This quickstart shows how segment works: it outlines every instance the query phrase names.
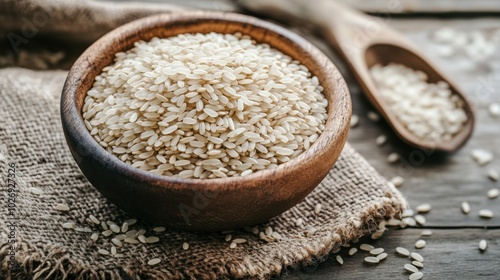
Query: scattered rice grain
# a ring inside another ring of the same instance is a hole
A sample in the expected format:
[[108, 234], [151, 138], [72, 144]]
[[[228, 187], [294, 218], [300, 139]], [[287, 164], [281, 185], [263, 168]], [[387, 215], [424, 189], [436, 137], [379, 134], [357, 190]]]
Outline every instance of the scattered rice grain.
[[485, 209], [481, 209], [483, 210], [480, 210], [478, 214], [482, 218], [488, 219], [493, 218], [494, 214], [491, 210]]
[[429, 203], [424, 203], [419, 205], [415, 208], [418, 213], [427, 213], [431, 211], [432, 207]]
[[153, 231], [158, 233], [163, 232], [167, 229], [164, 227], [155, 227], [154, 226]]
[[344, 263], [344, 262], [341, 256], [339, 255], [336, 256], [336, 261], [341, 265], [345, 264]]
[[111, 253], [107, 250], [103, 249], [98, 249], [98, 253], [102, 255], [108, 255]]
[[479, 248], [481, 251], [485, 251], [487, 247], [487, 241], [485, 239], [481, 239], [483, 240], [480, 240], [479, 244]]
[[385, 259], [386, 257], [387, 259], [388, 254], [384, 252], [385, 253], [382, 253], [376, 256], [380, 261]]
[[422, 239], [418, 240], [417, 240], [415, 244], [415, 248], [420, 249], [424, 248], [426, 245], [426, 241]]
[[432, 231], [430, 230], [424, 230], [421, 232], [421, 236], [430, 236], [432, 235]]
[[422, 279], [423, 275], [423, 273], [418, 271], [418, 272], [413, 273], [409, 276], [409, 280], [418, 280]]
[[89, 215], [89, 218], [94, 224], [99, 225], [101, 224], [99, 223], [101, 223], [99, 219], [98, 219], [93, 215]]
[[119, 233], [120, 232], [120, 228], [119, 226], [115, 224], [111, 224], [109, 227], [111, 231], [115, 233]]
[[390, 153], [387, 158], [387, 161], [390, 163], [395, 163], [399, 161], [400, 159], [400, 155], [397, 153]]
[[365, 256], [364, 261], [371, 264], [376, 264], [380, 262], [380, 260], [379, 259], [375, 257], [369, 256], [370, 257], [366, 257]]
[[149, 236], [151, 237], [147, 237], [146, 240], [147, 243], [155, 243], [159, 242], [159, 238], [155, 236]]
[[354, 255], [358, 250], [358, 249], [354, 247], [350, 249], [348, 253], [350, 256]]
[[500, 194], [500, 193], [499, 189], [495, 188], [491, 188], [493, 189], [490, 189], [487, 193], [488, 198], [493, 199], [497, 198]]
[[412, 261], [412, 265], [413, 265], [418, 268], [423, 268], [424, 266], [425, 265], [421, 262], [417, 261]]
[[415, 252], [412, 252], [410, 255], [412, 259], [417, 260], [415, 261], [423, 262], [424, 260], [424, 258], [419, 254]]
[[63, 228], [70, 229], [74, 229], [76, 226], [77, 225], [73, 222], [65, 222], [67, 223], [63, 223], [62, 226]]
[[352, 128], [356, 127], [359, 123], [359, 116], [354, 114], [351, 116], [350, 127]]
[[68, 205], [66, 204], [57, 204], [54, 208], [55, 210], [60, 211], [69, 211], [70, 209]]
[[499, 173], [495, 170], [491, 169], [488, 171], [488, 175], [489, 179], [495, 182], [499, 180]]
[[404, 267], [406, 270], [413, 273], [418, 272], [418, 268], [411, 264], [405, 264]]
[[468, 202], [462, 202], [461, 207], [462, 212], [465, 214], [469, 214], [471, 210], [471, 208]]
[[387, 136], [385, 135], [379, 135], [376, 139], [376, 141], [375, 141], [378, 146], [380, 146], [384, 145], [387, 141]]
[[374, 122], [378, 122], [380, 119], [380, 115], [377, 113], [373, 111], [369, 111], [367, 115], [367, 116], [370, 120]]
[[39, 189], [41, 188], [34, 187], [30, 187], [29, 190], [32, 194], [39, 195], [43, 194], [43, 190]]
[[370, 251], [374, 249], [374, 246], [367, 244], [363, 243], [365, 244], [361, 244], [359, 248], [364, 251], [370, 252]]
[[382, 248], [376, 248], [369, 251], [369, 253], [373, 255], [378, 255], [384, 252], [384, 249]]
[[148, 265], [155, 265], [161, 262], [161, 259], [159, 258], [154, 258], [148, 261]]
[[410, 256], [410, 251], [402, 247], [397, 247], [396, 250], [397, 253], [403, 256], [407, 256], [406, 257]]
[[394, 185], [397, 188], [401, 187], [404, 183], [404, 181], [405, 181], [403, 177], [399, 176], [396, 176], [392, 178], [391, 181]]
[[321, 212], [322, 206], [321, 204], [316, 204], [316, 206], [314, 208], [314, 212], [315, 214], [319, 214]]
[[415, 215], [414, 218], [417, 223], [421, 225], [424, 225], [426, 222], [426, 218], [422, 215]]

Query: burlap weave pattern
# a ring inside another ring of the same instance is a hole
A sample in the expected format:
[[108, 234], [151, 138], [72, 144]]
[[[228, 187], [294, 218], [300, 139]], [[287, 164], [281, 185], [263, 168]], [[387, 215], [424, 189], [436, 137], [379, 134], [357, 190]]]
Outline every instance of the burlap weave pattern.
[[[347, 145], [337, 163], [325, 180], [302, 202], [293, 208], [263, 225], [258, 225], [262, 231], [269, 224], [283, 237], [279, 242], [266, 243], [251, 233], [241, 230], [233, 232], [233, 237], [244, 237], [249, 241], [231, 250], [222, 233], [193, 233], [168, 230], [162, 233], [155, 233], [162, 240], [155, 244], [126, 244], [124, 248], [117, 248], [123, 257], [104, 256], [97, 253], [98, 248], [110, 249], [111, 245], [110, 239], [102, 236], [95, 243], [90, 240], [91, 233], [82, 233], [61, 227], [64, 222], [73, 221], [82, 226], [86, 225], [85, 219], [91, 214], [103, 221], [111, 220], [120, 223], [130, 217], [112, 205], [94, 188], [85, 179], [74, 162], [66, 146], [59, 118], [59, 96], [67, 72], [61, 71], [49, 71], [39, 72], [16, 68], [0, 69], [0, 172], [1, 176], [0, 240], [1, 278], [14, 279], [221, 279], [239, 278], [262, 279], [279, 275], [284, 270], [320, 260], [333, 249], [348, 241], [368, 233], [378, 221], [398, 213], [404, 206], [404, 199], [363, 158]], [[6, 196], [8, 163], [15, 163], [17, 198], [15, 209], [17, 226], [16, 233], [16, 261], [20, 266], [20, 270], [10, 271], [7, 264], [9, 249], [8, 238]], [[70, 212], [58, 212], [53, 207], [58, 203], [64, 203], [70, 206]], [[139, 223], [132, 227], [136, 229], [145, 228], [152, 235], [152, 225]], [[154, 266], [147, 265], [147, 261], [155, 257], [161, 258], [162, 262]], [[314, 214], [313, 209], [318, 202], [324, 205], [319, 215]], [[311, 228], [317, 228], [316, 232], [308, 237], [303, 233]], [[296, 218], [302, 218], [305, 224], [301, 227], [295, 226]], [[189, 250], [182, 250], [182, 242], [190, 242]], [[32, 187], [41, 189], [43, 194], [33, 194]], [[97, 228], [93, 232], [103, 231]]]

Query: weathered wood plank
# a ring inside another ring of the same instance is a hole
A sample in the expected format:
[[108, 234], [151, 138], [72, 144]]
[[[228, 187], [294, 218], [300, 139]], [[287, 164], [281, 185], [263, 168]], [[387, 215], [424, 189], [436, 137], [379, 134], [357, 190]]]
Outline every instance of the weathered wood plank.
[[[454, 78], [475, 105], [477, 112], [477, 125], [474, 135], [464, 148], [452, 155], [427, 154], [403, 144], [384, 122], [372, 123], [365, 114], [372, 109], [343, 61], [321, 39], [306, 32], [295, 30], [310, 40], [323, 50], [336, 64], [347, 80], [353, 98], [353, 110], [360, 118], [360, 125], [350, 131], [349, 141], [380, 173], [388, 178], [400, 175], [407, 180], [401, 189], [412, 207], [425, 202], [433, 205], [433, 210], [427, 216], [428, 226], [441, 227], [473, 226], [478, 227], [500, 226], [500, 199], [488, 199], [485, 194], [490, 188], [500, 188], [500, 182], [492, 182], [487, 176], [488, 169], [500, 170], [500, 119], [491, 117], [488, 112], [488, 107], [491, 102], [500, 102], [500, 68], [494, 65], [499, 56], [498, 52], [492, 57], [496, 58], [474, 63], [464, 55], [451, 58], [442, 58], [437, 55], [437, 51], [440, 46], [431, 39], [433, 32], [445, 26], [468, 32], [479, 32], [487, 34], [500, 28], [500, 19], [448, 20], [433, 20], [390, 19], [387, 23], [405, 34], [424, 50], [447, 73]], [[485, 149], [495, 153], [495, 160], [482, 168], [471, 157], [471, 151], [477, 148]], [[403, 155], [403, 163], [389, 164], [386, 160], [387, 155], [395, 151]], [[495, 212], [496, 216], [489, 220], [480, 219], [476, 213], [481, 209], [489, 209]], [[386, 134], [390, 140], [382, 148], [375, 145], [375, 138], [381, 134]], [[468, 201], [472, 207], [472, 212], [468, 215], [463, 215], [460, 210], [461, 201]]]
[[[204, 0], [147, 0], [143, 2], [164, 3], [175, 4], [181, 6], [190, 7], [198, 9], [210, 10], [233, 11], [237, 9], [234, 1], [228, 0], [212, 0], [208, 1]], [[135, 2], [138, 0], [99, 0], [97, 1], [128, 2]]]
[[[348, 256], [348, 249], [344, 248], [339, 252], [344, 261], [344, 265], [338, 264], [333, 253], [325, 262], [318, 265], [312, 265], [299, 271], [288, 272], [280, 279], [285, 280], [292, 280], [299, 279], [303, 280], [342, 279], [408, 279], [409, 273], [404, 270], [403, 265], [410, 262], [408, 258], [402, 257], [395, 253], [395, 247], [403, 247], [420, 254], [424, 257], [424, 268], [420, 270], [424, 273], [424, 279], [480, 279], [497, 280], [500, 274], [499, 260], [500, 256], [500, 230], [482, 230], [478, 229], [450, 230], [432, 230], [432, 236], [423, 238], [428, 242], [424, 249], [414, 249], [414, 243], [419, 239], [422, 230], [414, 229], [405, 229], [403, 230], [389, 230], [381, 239], [368, 242], [376, 247], [384, 248], [388, 254], [387, 258], [377, 265], [366, 265], [363, 260], [369, 253], [360, 250], [352, 256]], [[478, 249], [478, 244], [481, 239], [487, 239], [488, 247], [486, 251], [482, 252]], [[355, 246], [359, 248], [361, 241]]]
[[403, 0], [396, 1], [390, 0], [373, 0], [369, 1], [363, 0], [341, 0], [352, 6], [364, 11], [374, 13], [393, 13], [397, 14], [412, 13], [441, 13], [458, 12], [462, 13], [479, 12], [500, 12], [500, 7], [498, 1], [494, 0], [478, 0], [474, 1], [462, 0]]

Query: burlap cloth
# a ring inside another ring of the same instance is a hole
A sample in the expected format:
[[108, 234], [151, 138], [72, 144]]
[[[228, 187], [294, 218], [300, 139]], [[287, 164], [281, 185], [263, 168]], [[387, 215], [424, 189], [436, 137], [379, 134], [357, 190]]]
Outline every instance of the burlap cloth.
[[[388, 184], [363, 158], [347, 145], [335, 166], [322, 183], [301, 203], [265, 224], [256, 225], [262, 231], [269, 225], [282, 236], [280, 241], [267, 243], [244, 229], [233, 231], [233, 238], [244, 237], [249, 241], [231, 250], [222, 233], [195, 233], [170, 230], [160, 233], [153, 233], [151, 225], [140, 222], [130, 228], [147, 230], [147, 235], [160, 236], [160, 242], [153, 244], [127, 244], [118, 250], [122, 257], [105, 256], [98, 253], [99, 248], [110, 250], [110, 239], [101, 235], [95, 243], [90, 238], [91, 234], [63, 228], [61, 224], [71, 221], [82, 227], [87, 225], [86, 219], [92, 214], [102, 221], [110, 220], [119, 223], [131, 217], [111, 204], [87, 182], [75, 163], [66, 146], [59, 115], [59, 97], [67, 72], [63, 71], [36, 71], [19, 68], [0, 69], [0, 181], [1, 190], [0, 227], [0, 279], [230, 279], [235, 278], [262, 279], [278, 276], [284, 271], [325, 260], [331, 250], [373, 231], [378, 222], [398, 214], [405, 206], [405, 202], [398, 191]], [[47, 22], [45, 31], [57, 34], [76, 34], [76, 26], [68, 24], [67, 10], [73, 13], [76, 22], [95, 17], [102, 29], [90, 32], [81, 40], [92, 40], [117, 24], [154, 11], [167, 10], [173, 7], [142, 7], [123, 5], [116, 15], [103, 8], [97, 13], [94, 6], [85, 1], [69, 1], [62, 5], [56, 1], [41, 1], [64, 9], [52, 10], [52, 18], [58, 18], [57, 24]], [[7, 25], [6, 5], [10, 7], [9, 15], [21, 11], [19, 3], [31, 4], [31, 11], [37, 11], [37, 1], [3, 1], [0, 13], [4, 30], [17, 30], [13, 17]], [[15, 164], [15, 179], [16, 201], [8, 207], [8, 164]], [[53, 209], [59, 203], [70, 205], [70, 211], [63, 212]], [[15, 252], [16, 268], [9, 267], [11, 252]], [[161, 258], [161, 263], [152, 266], [146, 263], [153, 258]], [[319, 214], [314, 214], [314, 207], [320, 203], [323, 207]], [[305, 220], [302, 226], [295, 225], [298, 218]], [[187, 251], [181, 247], [185, 241], [190, 245]], [[99, 233], [103, 230], [97, 227], [92, 230]], [[108, 24], [104, 13], [113, 22]]]

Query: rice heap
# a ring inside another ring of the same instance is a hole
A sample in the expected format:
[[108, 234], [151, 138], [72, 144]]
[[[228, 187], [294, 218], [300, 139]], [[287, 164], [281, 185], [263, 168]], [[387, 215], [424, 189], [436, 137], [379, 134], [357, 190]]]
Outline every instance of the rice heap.
[[323, 89], [305, 66], [266, 44], [258, 44], [249, 37], [239, 34], [182, 34], [174, 37], [135, 42], [135, 47], [125, 52], [117, 53], [113, 64], [104, 68], [87, 94], [83, 108], [83, 117], [86, 127], [98, 143], [121, 160], [141, 169], [162, 175], [186, 178], [211, 178], [248, 175], [259, 170], [273, 168], [298, 156], [316, 141], [325, 128], [328, 102], [322, 93]]

